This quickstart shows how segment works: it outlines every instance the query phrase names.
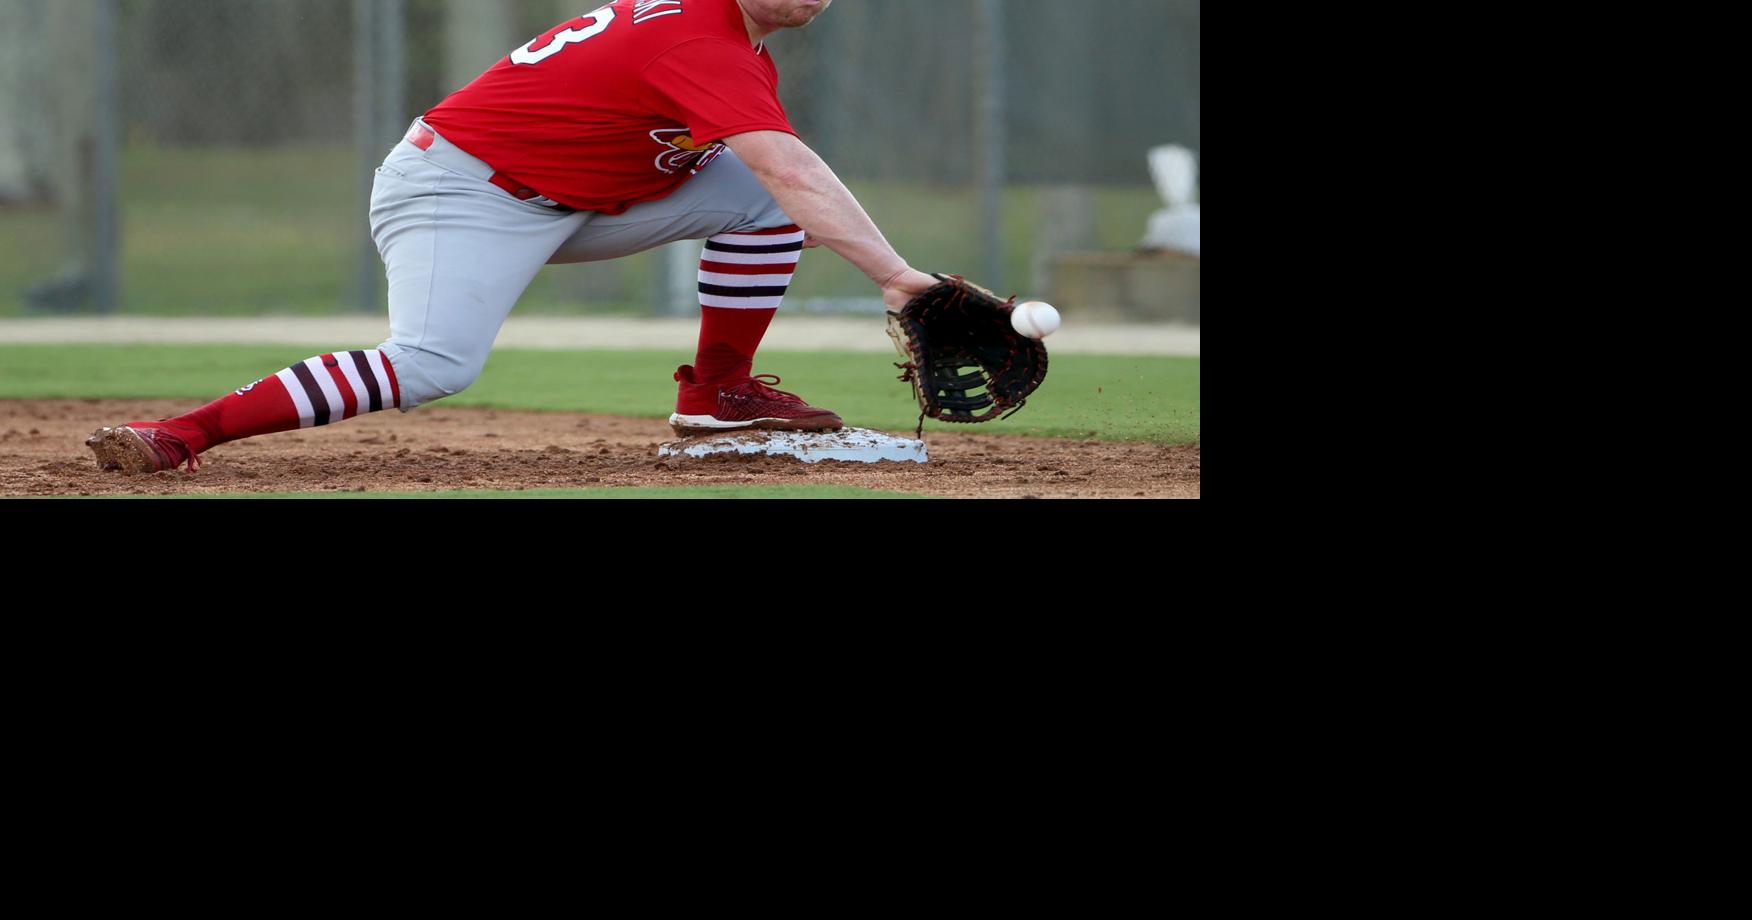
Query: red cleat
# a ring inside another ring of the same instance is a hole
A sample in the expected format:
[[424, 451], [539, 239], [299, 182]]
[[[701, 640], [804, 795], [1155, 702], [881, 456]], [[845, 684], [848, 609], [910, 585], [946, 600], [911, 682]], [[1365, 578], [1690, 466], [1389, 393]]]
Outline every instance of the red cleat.
[[118, 427], [98, 429], [85, 444], [94, 451], [99, 469], [121, 471], [129, 474], [150, 473], [175, 469], [186, 462], [189, 473], [195, 472], [199, 465], [195, 455], [178, 435], [151, 422], [138, 422]]
[[779, 384], [782, 379], [771, 374], [714, 383], [700, 383], [695, 380], [695, 368], [683, 365], [674, 377], [681, 384], [677, 412], [670, 417], [671, 428], [680, 436], [707, 435], [747, 429], [821, 431], [841, 430], [844, 426], [842, 419], [833, 411], [811, 406], [794, 394], [774, 389], [764, 381]]

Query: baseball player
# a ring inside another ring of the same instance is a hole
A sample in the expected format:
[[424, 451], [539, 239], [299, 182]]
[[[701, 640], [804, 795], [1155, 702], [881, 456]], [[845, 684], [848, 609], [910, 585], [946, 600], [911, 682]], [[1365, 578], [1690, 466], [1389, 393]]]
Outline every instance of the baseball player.
[[180, 417], [100, 429], [88, 442], [101, 468], [145, 472], [198, 466], [197, 456], [216, 445], [259, 435], [323, 425], [381, 410], [407, 411], [461, 392], [477, 380], [504, 319], [543, 265], [610, 260], [682, 240], [707, 240], [699, 274], [702, 323], [695, 362], [677, 369], [678, 397], [671, 425], [681, 435], [751, 428], [830, 430], [842, 427], [840, 416], [773, 387], [779, 378], [753, 374], [754, 359], [805, 248], [824, 245], [863, 270], [896, 310], [937, 282], [902, 259], [827, 165], [798, 138], [777, 96], [777, 70], [764, 44], [778, 30], [808, 26], [833, 0], [618, 0], [548, 30], [418, 119], [378, 170], [370, 205], [371, 233], [387, 268], [391, 337], [376, 348], [315, 356]]

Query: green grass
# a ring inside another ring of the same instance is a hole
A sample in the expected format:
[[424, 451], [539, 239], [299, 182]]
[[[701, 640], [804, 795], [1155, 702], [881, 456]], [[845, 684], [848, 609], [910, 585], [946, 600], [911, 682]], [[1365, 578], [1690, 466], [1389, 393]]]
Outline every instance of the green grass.
[[[233, 315], [330, 313], [342, 304], [364, 216], [343, 150], [226, 151], [132, 148], [120, 163], [122, 258], [126, 311], [135, 313]], [[53, 211], [0, 211], [0, 312], [16, 314], [23, 310], [22, 289], [60, 270], [60, 244], [67, 233]]]
[[[958, 431], [991, 434], [1180, 444], [1200, 441], [1200, 360], [1195, 358], [1137, 357], [1068, 355], [1053, 357], [1049, 380], [1018, 416], [980, 426], [953, 426], [929, 421], [926, 431]], [[192, 408], [324, 350], [362, 347], [376, 343], [330, 343], [312, 346], [0, 346], [0, 398], [162, 398], [188, 400]], [[674, 408], [673, 370], [692, 355], [660, 352], [544, 352], [500, 350], [492, 354], [481, 380], [471, 389], [437, 405], [610, 414], [665, 419]], [[852, 425], [895, 431], [912, 431], [919, 415], [908, 386], [897, 381], [892, 355], [870, 354], [764, 352], [757, 371], [784, 376], [781, 388], [800, 393], [815, 404], [833, 408]]]
[[347, 492], [228, 494], [196, 494], [161, 496], [128, 495], [108, 496], [103, 498], [140, 499], [450, 499], [685, 499], [733, 500], [738, 499], [780, 500], [852, 499], [918, 499], [926, 496], [842, 486], [805, 486], [711, 486], [684, 488], [657, 487], [647, 488], [546, 489], [542, 490], [504, 491], [454, 490], [449, 491], [364, 493]]
[[[368, 217], [359, 190], [354, 152], [345, 148], [255, 150], [134, 146], [122, 153], [120, 171], [124, 312], [145, 315], [305, 315], [346, 310]], [[922, 269], [978, 275], [980, 260], [976, 190], [966, 187], [853, 181], [850, 186], [902, 255]], [[647, 313], [655, 297], [656, 259], [647, 253], [606, 266], [566, 266], [546, 269], [521, 300], [518, 313]], [[67, 232], [52, 210], [0, 209], [0, 316], [25, 314], [24, 290], [62, 270]], [[1014, 186], [1005, 194], [1005, 278], [979, 280], [1008, 294], [1028, 287], [1041, 210], [1038, 189]], [[1128, 249], [1141, 237], [1148, 215], [1161, 206], [1153, 188], [1141, 186], [1095, 189], [1098, 245], [1107, 249]], [[821, 250], [807, 254], [791, 293], [795, 297], [870, 297], [875, 291], [856, 269], [834, 254]]]

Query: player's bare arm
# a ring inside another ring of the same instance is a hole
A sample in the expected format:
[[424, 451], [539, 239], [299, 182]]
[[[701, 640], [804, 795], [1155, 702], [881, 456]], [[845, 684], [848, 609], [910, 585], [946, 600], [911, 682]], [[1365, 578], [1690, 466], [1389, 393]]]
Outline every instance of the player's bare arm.
[[780, 131], [759, 131], [725, 137], [724, 142], [734, 151], [783, 209], [815, 241], [846, 258], [882, 289], [884, 301], [892, 309], [898, 309], [938, 282], [930, 276], [915, 270], [897, 253], [853, 195], [819, 156], [797, 137]]

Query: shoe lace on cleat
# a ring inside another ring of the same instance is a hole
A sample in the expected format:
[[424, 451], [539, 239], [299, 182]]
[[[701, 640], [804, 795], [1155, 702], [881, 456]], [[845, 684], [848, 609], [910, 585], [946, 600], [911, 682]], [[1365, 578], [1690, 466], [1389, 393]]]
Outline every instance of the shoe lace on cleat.
[[801, 405], [807, 405], [806, 401], [795, 394], [775, 389], [764, 381], [769, 380], [775, 385], [782, 382], [782, 378], [776, 375], [764, 374], [748, 378], [743, 386], [755, 394], [774, 401], [795, 403]]
[[199, 467], [199, 462], [195, 453], [190, 450], [181, 438], [161, 428], [137, 428], [142, 437], [151, 447], [158, 459], [158, 467], [162, 470], [173, 470], [186, 460], [188, 473], [195, 473]]

